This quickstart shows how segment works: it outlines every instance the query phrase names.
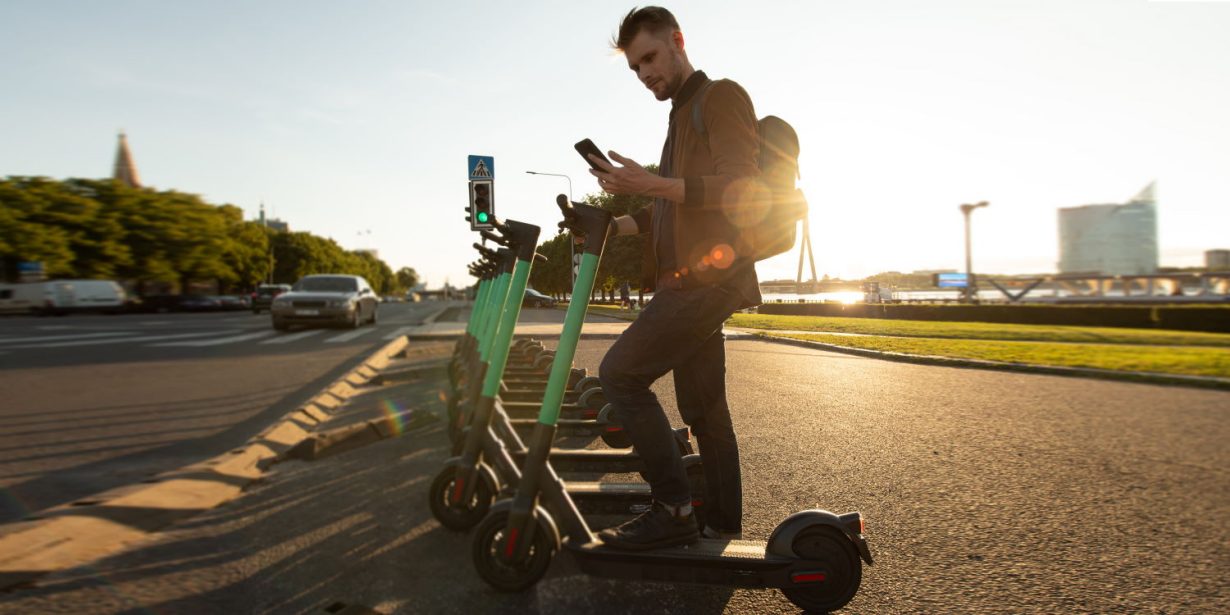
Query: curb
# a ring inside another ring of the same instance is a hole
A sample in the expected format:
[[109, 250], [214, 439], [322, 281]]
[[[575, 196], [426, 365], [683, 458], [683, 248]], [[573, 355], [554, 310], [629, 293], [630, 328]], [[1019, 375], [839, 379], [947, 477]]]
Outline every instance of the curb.
[[778, 336], [759, 330], [748, 335], [770, 342], [842, 353], [884, 360], [936, 366], [982, 369], [1013, 372], [1134, 382], [1139, 383], [1230, 390], [1230, 379], [1213, 377], [1176, 375], [1151, 372], [1107, 370], [1103, 369], [1040, 365], [1020, 363], [965, 359], [870, 350]]
[[[417, 411], [409, 411], [401, 413], [312, 434], [278, 457], [278, 461], [295, 459], [306, 461], [315, 461], [353, 450], [386, 439], [394, 437], [438, 421], [436, 417], [429, 413]], [[398, 424], [405, 425], [399, 429]]]
[[169, 471], [136, 484], [112, 489], [79, 501], [38, 512], [31, 520], [12, 523], [0, 537], [0, 592], [27, 587], [46, 574], [79, 566], [120, 551], [132, 543], [173, 523], [215, 507], [240, 495], [248, 485], [259, 479], [273, 462], [311, 437], [309, 431], [331, 419], [331, 412], [360, 391], [360, 387], [382, 383], [379, 373], [394, 358], [403, 355], [409, 340], [404, 336], [390, 342], [313, 398], [252, 438], [244, 446], [202, 462]]

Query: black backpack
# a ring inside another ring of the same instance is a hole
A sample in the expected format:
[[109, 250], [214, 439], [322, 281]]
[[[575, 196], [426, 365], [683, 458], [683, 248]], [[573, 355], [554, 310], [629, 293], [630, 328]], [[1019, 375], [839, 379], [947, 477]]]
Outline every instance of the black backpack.
[[[801, 190], [796, 187], [796, 180], [800, 177], [798, 159], [800, 148], [797, 134], [790, 124], [776, 116], [767, 116], [760, 119], [757, 124], [760, 141], [760, 157], [758, 163], [761, 173], [761, 182], [769, 189], [765, 199], [753, 199], [733, 215], [732, 221], [740, 230], [736, 254], [751, 255], [756, 262], [788, 251], [794, 247], [799, 222], [807, 216], [808, 204]], [[704, 94], [711, 82], [696, 97], [692, 110], [692, 125], [697, 134], [706, 139], [701, 108]]]

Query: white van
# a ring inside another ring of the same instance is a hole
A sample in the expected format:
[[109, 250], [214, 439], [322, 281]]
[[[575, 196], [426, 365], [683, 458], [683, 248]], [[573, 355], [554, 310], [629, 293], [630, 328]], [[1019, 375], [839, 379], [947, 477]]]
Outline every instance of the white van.
[[13, 313], [63, 314], [70, 312], [88, 311], [119, 312], [124, 309], [127, 297], [122, 287], [114, 281], [102, 280], [56, 280], [21, 284], [0, 284], [0, 312]]

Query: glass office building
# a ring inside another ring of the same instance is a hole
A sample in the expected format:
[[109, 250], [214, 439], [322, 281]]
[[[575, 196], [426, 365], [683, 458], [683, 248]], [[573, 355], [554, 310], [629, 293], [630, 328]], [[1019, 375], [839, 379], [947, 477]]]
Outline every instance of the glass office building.
[[1129, 202], [1122, 204], [1101, 204], [1059, 209], [1059, 227], [1060, 251], [1058, 269], [1060, 273], [1072, 273], [1120, 275], [1152, 274], [1158, 271], [1157, 214], [1155, 184], [1151, 183]]

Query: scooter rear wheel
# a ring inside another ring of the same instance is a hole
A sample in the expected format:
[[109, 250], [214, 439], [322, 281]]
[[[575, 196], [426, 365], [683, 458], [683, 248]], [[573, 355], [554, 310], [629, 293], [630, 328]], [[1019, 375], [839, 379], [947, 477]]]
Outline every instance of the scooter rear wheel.
[[854, 545], [837, 529], [826, 526], [816, 526], [804, 530], [793, 540], [792, 549], [797, 556], [803, 559], [825, 562], [825, 579], [821, 582], [806, 586], [782, 589], [783, 594], [793, 603], [806, 611], [823, 612], [833, 611], [842, 608], [853, 599], [861, 583], [861, 561]]
[[540, 527], [536, 531], [526, 559], [520, 562], [509, 562], [502, 556], [506, 546], [508, 514], [507, 510], [497, 510], [486, 517], [475, 531], [472, 546], [472, 559], [479, 576], [495, 589], [508, 592], [521, 591], [535, 584], [546, 572], [554, 556], [556, 548], [548, 533]]
[[465, 502], [455, 505], [451, 504], [451, 495], [455, 485], [456, 466], [443, 467], [433, 481], [429, 491], [429, 504], [434, 517], [445, 527], [457, 531], [465, 531], [480, 523], [487, 514], [494, 499], [491, 487], [476, 473], [474, 479], [478, 480], [474, 495], [469, 502]]

